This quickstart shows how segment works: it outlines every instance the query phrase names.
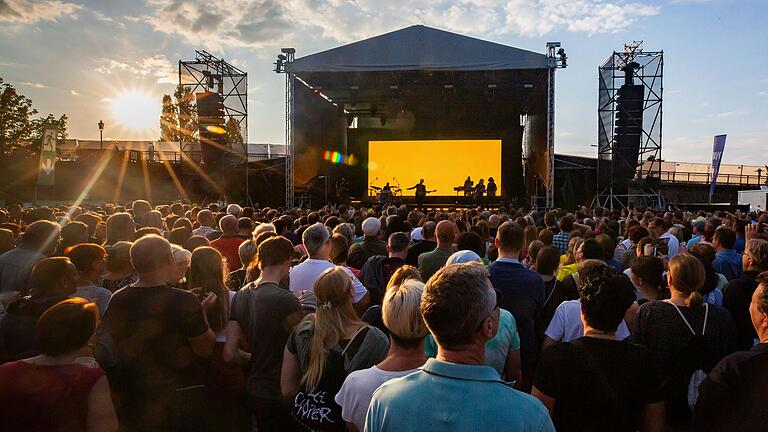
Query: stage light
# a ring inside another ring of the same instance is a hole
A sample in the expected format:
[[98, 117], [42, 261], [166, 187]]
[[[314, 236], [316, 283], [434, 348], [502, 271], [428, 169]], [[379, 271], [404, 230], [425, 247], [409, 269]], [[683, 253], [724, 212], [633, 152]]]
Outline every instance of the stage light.
[[215, 134], [219, 134], [222, 135], [226, 133], [225, 129], [219, 126], [213, 125], [208, 125], [204, 127], [207, 131]]
[[279, 60], [284, 61], [288, 58], [285, 55], [281, 54], [280, 53], [277, 57]]
[[323, 154], [323, 159], [330, 162], [334, 164], [339, 164], [343, 162], [344, 158], [344, 156], [340, 153], [336, 151], [330, 151], [326, 150]]

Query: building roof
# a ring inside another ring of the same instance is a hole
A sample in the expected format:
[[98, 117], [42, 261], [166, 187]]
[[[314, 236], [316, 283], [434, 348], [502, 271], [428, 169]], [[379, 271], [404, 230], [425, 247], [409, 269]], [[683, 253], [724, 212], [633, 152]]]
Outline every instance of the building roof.
[[378, 71], [434, 70], [467, 71], [529, 69], [547, 68], [547, 57], [542, 54], [420, 25], [414, 25], [409, 27], [300, 58], [287, 65], [286, 70], [293, 73], [312, 72], [355, 72]]

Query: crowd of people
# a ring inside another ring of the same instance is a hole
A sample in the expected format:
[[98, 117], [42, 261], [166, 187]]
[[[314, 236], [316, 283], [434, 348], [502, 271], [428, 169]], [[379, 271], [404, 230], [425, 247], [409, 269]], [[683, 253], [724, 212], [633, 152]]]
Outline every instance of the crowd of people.
[[0, 208], [0, 429], [7, 431], [493, 431], [684, 431], [761, 430], [768, 421], [762, 401], [768, 390], [768, 213], [591, 209], [537, 211], [524, 209], [459, 209], [424, 212], [406, 207], [328, 206], [315, 210], [188, 204], [154, 205], [140, 199], [127, 205], [108, 203], [78, 206]]

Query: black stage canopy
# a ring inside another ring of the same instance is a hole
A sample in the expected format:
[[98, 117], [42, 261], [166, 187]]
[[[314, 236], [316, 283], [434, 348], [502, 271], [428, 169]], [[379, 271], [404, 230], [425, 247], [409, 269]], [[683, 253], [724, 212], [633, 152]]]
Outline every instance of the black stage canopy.
[[482, 71], [528, 69], [547, 69], [547, 59], [545, 55], [432, 28], [420, 24], [409, 27], [297, 59], [285, 67], [288, 72], [298, 74], [308, 72], [347, 72], [427, 70], [436, 71]]
[[[419, 25], [396, 31], [286, 62], [283, 69], [288, 75], [288, 140], [294, 163], [293, 184], [298, 188], [316, 183], [319, 177], [330, 185], [328, 195], [333, 197], [335, 181], [344, 175], [349, 181], [352, 195], [361, 198], [367, 195], [367, 167], [368, 141], [427, 140], [467, 140], [488, 139], [501, 140], [501, 196], [518, 202], [532, 195], [543, 196], [548, 174], [547, 161], [548, 65], [549, 57], [541, 54]], [[322, 158], [327, 152], [337, 152], [359, 162], [351, 165], [333, 163]], [[425, 177], [429, 183], [429, 161], [425, 161]]]

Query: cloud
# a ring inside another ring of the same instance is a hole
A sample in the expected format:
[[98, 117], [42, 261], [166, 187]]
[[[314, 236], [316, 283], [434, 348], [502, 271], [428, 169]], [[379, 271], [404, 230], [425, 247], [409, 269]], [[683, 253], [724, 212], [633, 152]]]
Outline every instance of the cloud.
[[63, 1], [42, 1], [20, 0], [0, 0], [0, 22], [10, 23], [18, 25], [34, 23], [38, 21], [57, 21], [60, 17], [75, 16], [77, 12], [83, 6]]
[[728, 111], [724, 112], [721, 112], [716, 114], [715, 116], [719, 118], [726, 118], [739, 117], [743, 116], [747, 114], [745, 111]]
[[39, 89], [47, 88], [49, 87], [44, 84], [39, 82], [28, 82], [24, 81], [26, 82], [21, 82], [18, 84], [22, 85]]
[[284, 7], [280, 1], [266, 0], [223, 0], [216, 2], [201, 0], [182, 1], [178, 0], [148, 0], [148, 5], [152, 8], [154, 13], [144, 19], [158, 32], [180, 35], [190, 43], [216, 49], [224, 47], [261, 47], [286, 41], [287, 30], [296, 24], [288, 20]]
[[80, 95], [76, 90], [72, 89], [71, 88], [70, 93], [71, 95], [76, 96], [80, 96]]
[[531, 37], [544, 35], [556, 31], [565, 31], [591, 34], [623, 31], [640, 19], [659, 14], [660, 7], [641, 0], [630, 2], [623, 0], [398, 0], [337, 0], [329, 1], [307, 0], [221, 0], [215, 3], [204, 0], [147, 0], [152, 13], [144, 18], [158, 32], [178, 35], [191, 43], [211, 49], [230, 47], [270, 48], [295, 41], [299, 35], [310, 35], [338, 42], [349, 42], [415, 24], [423, 24], [457, 32], [480, 36], [495, 36], [509, 34]]
[[760, 96], [768, 96], [768, 91], [761, 91], [757, 94]]
[[162, 84], [178, 82], [178, 72], [175, 66], [166, 56], [157, 54], [153, 56], [127, 62], [113, 59], [107, 59], [103, 60], [101, 65], [95, 68], [94, 71], [102, 74], [109, 75], [122, 72], [131, 74], [136, 78], [142, 79], [151, 78], [156, 79], [156, 82]]

